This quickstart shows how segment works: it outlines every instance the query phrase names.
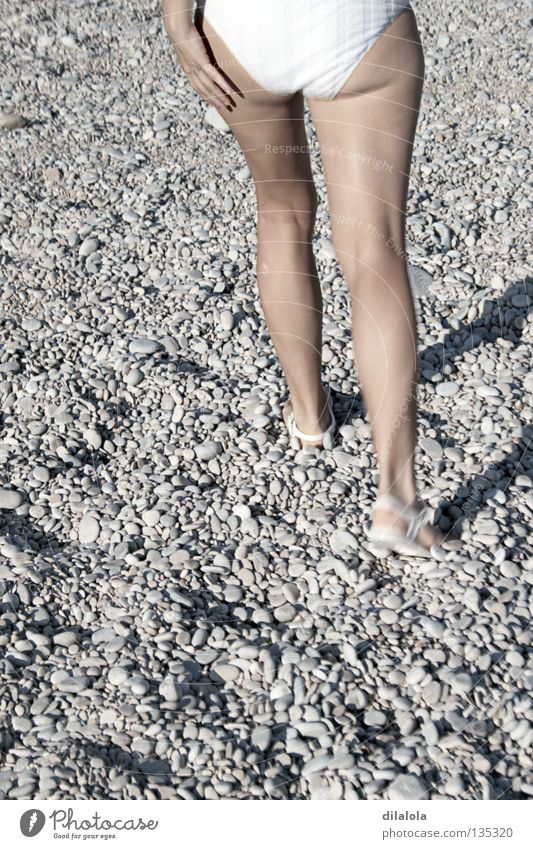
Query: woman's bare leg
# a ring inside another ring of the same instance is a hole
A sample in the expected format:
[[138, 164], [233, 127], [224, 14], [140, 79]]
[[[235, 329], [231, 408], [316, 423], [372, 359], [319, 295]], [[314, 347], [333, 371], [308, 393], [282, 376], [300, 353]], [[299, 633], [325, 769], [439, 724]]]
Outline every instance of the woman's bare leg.
[[[417, 338], [415, 315], [405, 259], [405, 214], [412, 149], [423, 85], [424, 69], [423, 51], [413, 11], [409, 7], [395, 19], [362, 60], [339, 95], [332, 101], [309, 100], [309, 106], [319, 139], [327, 184], [334, 245], [351, 295], [354, 351], [362, 393], [372, 429], [380, 476], [378, 494], [392, 493], [411, 504], [417, 505], [414, 463], [416, 435]], [[428, 524], [419, 532], [418, 541], [427, 547], [444, 536]], [[374, 511], [374, 521], [390, 523], [395, 517], [384, 509]], [[406, 527], [402, 520], [393, 523]]]
[[[303, 116], [303, 100], [300, 94], [288, 97], [272, 94], [261, 88], [235, 59], [225, 43], [204, 18], [201, 28], [207, 40], [212, 58], [238, 90], [234, 98], [236, 105], [232, 112], [222, 108], [219, 112], [229, 124], [243, 151], [256, 188], [258, 220], [257, 276], [260, 299], [268, 328], [287, 380], [297, 426], [306, 433], [321, 433], [329, 424], [327, 397], [321, 378], [322, 318], [322, 298], [311, 242], [316, 212], [316, 191], [313, 179]], [[291, 405], [286, 405], [284, 416], [288, 414]]]

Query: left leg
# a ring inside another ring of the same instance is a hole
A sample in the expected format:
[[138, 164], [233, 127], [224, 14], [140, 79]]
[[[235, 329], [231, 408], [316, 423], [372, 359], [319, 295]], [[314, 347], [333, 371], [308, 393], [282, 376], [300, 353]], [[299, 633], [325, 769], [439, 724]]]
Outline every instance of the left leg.
[[[202, 29], [214, 61], [241, 93], [235, 97], [236, 105], [233, 111], [219, 110], [229, 125], [244, 154], [255, 185], [257, 204], [257, 276], [259, 295], [268, 329], [287, 381], [291, 401], [285, 405], [284, 416], [286, 422], [292, 406], [297, 426], [307, 434], [316, 434], [325, 430], [331, 421], [326, 394], [322, 381], [322, 297], [312, 245], [317, 201], [305, 128], [302, 95], [282, 96], [264, 90], [237, 61], [224, 41], [204, 17]], [[310, 441], [306, 444], [321, 445], [320, 441]]]
[[[416, 433], [417, 342], [415, 315], [405, 259], [405, 214], [411, 157], [424, 76], [423, 52], [413, 11], [409, 7], [393, 21], [363, 59], [336, 98], [330, 101], [310, 100], [309, 105], [320, 143], [329, 199], [333, 241], [351, 296], [352, 310], [353, 346], [363, 398], [371, 425], [379, 472], [378, 495], [391, 494], [412, 505], [417, 506], [414, 464]], [[427, 547], [443, 538], [439, 531], [427, 524], [420, 531], [418, 542]], [[374, 510], [374, 520], [401, 525], [386, 509]]]

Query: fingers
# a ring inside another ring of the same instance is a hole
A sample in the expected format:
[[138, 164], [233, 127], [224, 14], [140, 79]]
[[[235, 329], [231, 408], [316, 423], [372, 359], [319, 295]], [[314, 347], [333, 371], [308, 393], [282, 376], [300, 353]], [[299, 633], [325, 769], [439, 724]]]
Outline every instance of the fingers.
[[220, 109], [224, 105], [221, 100], [217, 99], [213, 91], [209, 89], [209, 88], [200, 77], [195, 76], [190, 78], [190, 81], [193, 88], [204, 100]]
[[218, 108], [225, 107], [229, 109], [235, 105], [232, 95], [234, 94], [233, 89], [223, 75], [212, 63], [203, 42], [202, 37], [196, 28], [192, 27], [185, 38], [178, 40], [172, 39], [181, 67], [187, 75], [193, 87], [199, 95]]
[[211, 63], [206, 63], [201, 67], [202, 77], [202, 83], [209, 93], [211, 98], [213, 98], [220, 104], [228, 108], [234, 105], [231, 95], [232, 91], [230, 86], [219, 71]]
[[219, 70], [210, 63], [208, 63], [203, 68], [205, 72], [217, 86], [231, 98], [234, 93], [231, 86]]
[[222, 89], [213, 79], [211, 74], [207, 73], [206, 66], [195, 70], [190, 76], [191, 83], [197, 92], [210, 103], [218, 107], [224, 107], [229, 108], [235, 104], [226, 92], [229, 87]]

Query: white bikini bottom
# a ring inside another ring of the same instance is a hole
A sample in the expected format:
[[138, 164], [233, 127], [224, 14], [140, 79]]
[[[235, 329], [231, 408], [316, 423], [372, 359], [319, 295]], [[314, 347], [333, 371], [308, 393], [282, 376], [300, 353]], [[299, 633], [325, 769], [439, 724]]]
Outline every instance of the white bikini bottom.
[[359, 62], [388, 25], [409, 5], [409, 0], [201, 0], [198, 7], [217, 34], [221, 36], [235, 57], [257, 84], [268, 91], [285, 95], [301, 91], [309, 98], [332, 99], [341, 89]]

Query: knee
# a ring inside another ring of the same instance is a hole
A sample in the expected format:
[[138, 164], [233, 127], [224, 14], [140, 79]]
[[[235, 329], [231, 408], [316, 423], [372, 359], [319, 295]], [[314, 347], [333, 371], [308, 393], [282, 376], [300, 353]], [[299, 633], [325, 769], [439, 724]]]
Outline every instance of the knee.
[[398, 279], [405, 273], [407, 256], [402, 234], [389, 231], [376, 230], [372, 231], [366, 229], [362, 238], [343, 240], [333, 239], [335, 250], [350, 292], [360, 291], [361, 287], [370, 286], [373, 291], [379, 290], [380, 285], [388, 286], [392, 279]]
[[308, 236], [313, 232], [317, 210], [317, 194], [315, 186], [306, 182], [297, 183], [296, 187], [292, 181], [264, 184], [256, 186], [258, 225], [263, 231], [269, 231], [282, 229], [285, 234], [294, 233], [295, 238]]

